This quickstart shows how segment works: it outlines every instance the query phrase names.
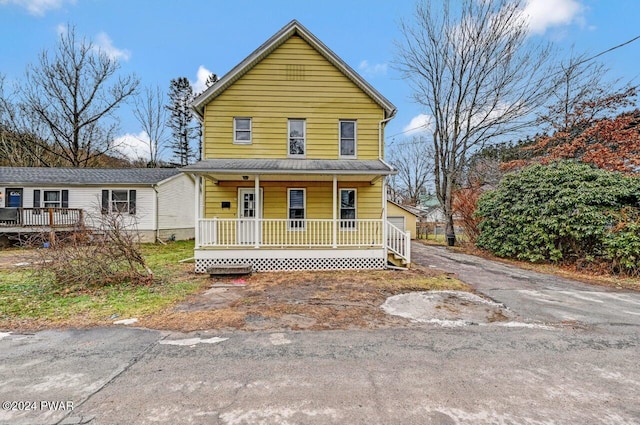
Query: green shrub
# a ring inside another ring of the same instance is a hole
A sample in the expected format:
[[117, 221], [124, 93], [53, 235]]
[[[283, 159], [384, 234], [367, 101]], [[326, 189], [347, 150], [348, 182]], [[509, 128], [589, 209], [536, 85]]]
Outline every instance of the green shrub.
[[479, 200], [477, 214], [481, 219], [477, 245], [492, 252], [496, 255], [535, 262], [549, 261], [556, 262], [569, 262], [604, 259], [619, 263], [619, 267], [627, 272], [636, 267], [640, 254], [640, 247], [638, 223], [632, 222], [620, 227], [622, 210], [627, 211], [625, 216], [636, 214], [640, 205], [640, 179], [602, 170], [580, 163], [564, 161], [548, 165], [533, 165], [519, 172], [506, 175], [496, 190], [485, 193]]

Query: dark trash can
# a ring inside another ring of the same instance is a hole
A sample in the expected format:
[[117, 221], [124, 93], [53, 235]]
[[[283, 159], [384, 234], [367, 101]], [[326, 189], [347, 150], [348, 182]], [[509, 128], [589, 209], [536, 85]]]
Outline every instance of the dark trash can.
[[455, 235], [446, 235], [446, 238], [447, 246], [454, 246], [455, 244], [456, 239]]

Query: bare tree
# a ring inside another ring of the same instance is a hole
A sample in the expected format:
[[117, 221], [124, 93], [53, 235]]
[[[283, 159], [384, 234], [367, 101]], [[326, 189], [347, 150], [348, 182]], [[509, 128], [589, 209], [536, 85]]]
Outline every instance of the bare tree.
[[56, 163], [56, 159], [52, 157], [36, 143], [37, 137], [31, 130], [31, 127], [25, 124], [20, 114], [14, 98], [15, 93], [8, 93], [5, 89], [5, 79], [4, 75], [0, 75], [0, 165], [5, 166], [44, 166], [49, 164]]
[[154, 88], [146, 87], [140, 97], [136, 98], [133, 113], [138, 122], [148, 137], [149, 155], [148, 167], [159, 167], [159, 156], [164, 147], [165, 138], [164, 134], [166, 127], [166, 109], [164, 103], [164, 96], [162, 91], [158, 85]]
[[464, 169], [468, 156], [473, 150], [502, 136], [512, 134], [533, 124], [534, 112], [542, 105], [548, 92], [545, 76], [545, 66], [550, 58], [549, 48], [535, 43], [528, 33], [527, 21], [517, 0], [486, 0], [436, 1], [426, 0], [417, 5], [413, 21], [401, 21], [402, 38], [397, 44], [396, 66], [413, 88], [415, 101], [422, 105], [431, 116], [433, 129], [432, 137], [435, 159], [435, 192], [447, 219], [446, 232], [449, 243], [455, 243], [453, 220], [452, 195]]
[[140, 81], [134, 75], [122, 76], [116, 75], [120, 67], [118, 62], [99, 49], [89, 40], [77, 38], [74, 26], [68, 26], [60, 36], [58, 43], [52, 52], [45, 50], [41, 52], [37, 64], [28, 66], [24, 83], [19, 89], [21, 112], [37, 136], [37, 147], [62, 160], [68, 165], [76, 167], [90, 166], [93, 159], [113, 150], [113, 142], [118, 122], [113, 112], [134, 93]]
[[391, 186], [395, 194], [399, 196], [401, 201], [405, 204], [415, 206], [420, 202], [420, 196], [427, 193], [427, 185], [433, 173], [433, 150], [428, 141], [422, 136], [417, 136], [412, 139], [402, 142], [389, 149], [389, 161], [398, 172], [391, 180]]

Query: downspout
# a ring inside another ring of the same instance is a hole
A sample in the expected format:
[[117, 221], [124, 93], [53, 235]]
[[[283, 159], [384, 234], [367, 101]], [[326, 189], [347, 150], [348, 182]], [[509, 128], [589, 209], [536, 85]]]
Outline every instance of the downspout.
[[393, 109], [390, 115], [386, 118], [381, 120], [378, 125], [379, 139], [379, 154], [378, 156], [380, 160], [383, 160], [383, 156], [382, 154], [383, 148], [382, 148], [384, 140], [383, 141], [382, 132], [382, 126], [395, 117], [396, 113], [397, 113], [397, 109]]
[[160, 242], [163, 244], [165, 243], [160, 239], [159, 228], [159, 193], [157, 188], [157, 184], [153, 184], [152, 187], [155, 193], [155, 214], [154, 221], [155, 233], [156, 239], [155, 237], [156, 242]]
[[[382, 191], [382, 209], [381, 213], [382, 217], [382, 240], [384, 257], [385, 267], [386, 267], [388, 257], [387, 238], [387, 209], [386, 182], [387, 178], [383, 176]], [[383, 145], [384, 141], [383, 136], [383, 125], [395, 117], [398, 109], [393, 109], [388, 117], [379, 121], [378, 127], [379, 139], [379, 160], [391, 168], [393, 168], [384, 161], [382, 151], [383, 153]]]

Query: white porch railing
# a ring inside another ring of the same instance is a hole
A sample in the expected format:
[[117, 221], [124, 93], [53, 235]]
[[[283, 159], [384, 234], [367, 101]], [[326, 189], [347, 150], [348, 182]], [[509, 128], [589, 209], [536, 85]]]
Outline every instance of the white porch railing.
[[383, 247], [383, 221], [375, 219], [342, 220], [322, 219], [258, 219], [258, 241], [256, 241], [256, 224], [255, 219], [199, 219], [198, 224], [198, 246], [203, 247], [303, 247], [352, 247], [356, 246], [377, 247]]
[[391, 253], [410, 261], [410, 233], [400, 229], [387, 222], [386, 235], [383, 231], [384, 221], [379, 219], [338, 220], [326, 219], [257, 219], [257, 228], [255, 219], [214, 219], [199, 219], [197, 230], [197, 247], [230, 248], [239, 247], [250, 248], [295, 248], [299, 247], [314, 248], [363, 247], [385, 248]]
[[387, 221], [387, 249], [394, 254], [410, 262], [411, 250], [411, 241], [410, 232], [405, 232]]

